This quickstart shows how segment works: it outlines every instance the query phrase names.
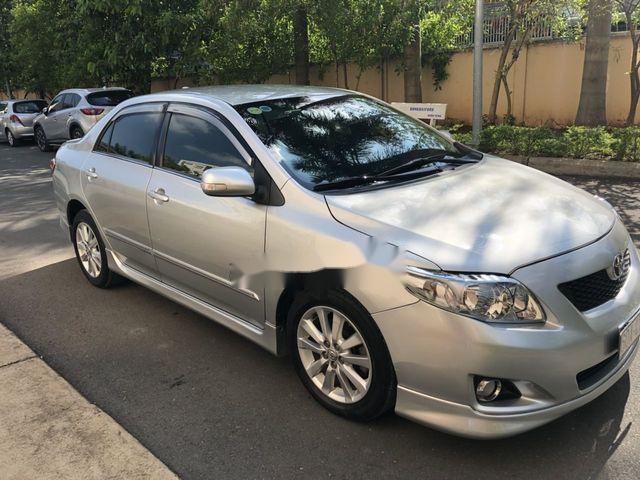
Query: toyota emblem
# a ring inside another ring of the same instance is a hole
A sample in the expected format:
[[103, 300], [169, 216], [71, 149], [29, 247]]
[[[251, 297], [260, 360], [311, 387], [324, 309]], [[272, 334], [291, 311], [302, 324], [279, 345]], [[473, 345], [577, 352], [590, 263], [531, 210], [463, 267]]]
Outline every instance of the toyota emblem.
[[630, 264], [629, 252], [628, 249], [623, 252], [618, 253], [615, 257], [611, 266], [608, 270], [608, 274], [612, 280], [619, 280], [627, 274]]

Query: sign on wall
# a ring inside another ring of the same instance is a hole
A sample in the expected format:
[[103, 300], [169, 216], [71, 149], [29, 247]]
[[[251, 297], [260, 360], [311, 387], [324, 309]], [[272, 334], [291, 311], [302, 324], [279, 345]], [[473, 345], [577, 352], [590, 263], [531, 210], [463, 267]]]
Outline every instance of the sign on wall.
[[446, 117], [446, 112], [447, 104], [435, 103], [413, 103], [393, 102], [392, 106], [402, 112], [419, 119], [438, 120], [444, 120]]

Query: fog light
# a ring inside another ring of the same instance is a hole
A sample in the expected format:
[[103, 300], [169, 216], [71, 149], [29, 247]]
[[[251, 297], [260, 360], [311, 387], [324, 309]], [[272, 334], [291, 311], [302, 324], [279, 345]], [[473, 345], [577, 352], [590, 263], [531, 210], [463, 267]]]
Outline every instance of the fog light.
[[500, 395], [502, 388], [502, 382], [497, 379], [483, 379], [478, 382], [476, 389], [476, 396], [479, 402], [490, 402], [496, 399]]

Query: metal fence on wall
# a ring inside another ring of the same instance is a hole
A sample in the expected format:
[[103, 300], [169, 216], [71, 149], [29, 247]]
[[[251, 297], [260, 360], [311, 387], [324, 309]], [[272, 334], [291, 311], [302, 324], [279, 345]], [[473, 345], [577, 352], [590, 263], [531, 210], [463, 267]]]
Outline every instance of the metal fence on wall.
[[[485, 15], [483, 29], [483, 41], [485, 45], [492, 46], [496, 46], [504, 43], [505, 38], [509, 30], [509, 16], [504, 10], [503, 3], [499, 2], [487, 2], [485, 6]], [[530, 41], [541, 41], [554, 39], [560, 37], [553, 30], [550, 21], [543, 19], [540, 19], [530, 24]], [[473, 46], [474, 30], [471, 24], [469, 30], [457, 38], [455, 42], [456, 48], [463, 49]], [[625, 21], [619, 21], [611, 25], [611, 33], [628, 32], [629, 28]], [[577, 19], [576, 15], [567, 14], [571, 17]]]

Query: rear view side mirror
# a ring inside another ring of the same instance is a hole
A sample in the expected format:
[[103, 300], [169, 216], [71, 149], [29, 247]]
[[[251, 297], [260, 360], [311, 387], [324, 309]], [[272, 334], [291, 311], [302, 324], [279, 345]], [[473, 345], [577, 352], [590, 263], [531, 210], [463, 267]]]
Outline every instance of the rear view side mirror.
[[446, 130], [438, 130], [438, 132], [446, 138], [451, 141], [453, 141], [455, 140], [453, 136], [450, 131]]
[[255, 194], [255, 183], [248, 171], [240, 167], [229, 166], [231, 167], [225, 167], [211, 168], [203, 172], [201, 176], [201, 187], [203, 192], [210, 196], [249, 196]]
[[48, 113], [48, 106], [46, 107], [44, 107], [41, 112], [43, 114], [46, 116]]

